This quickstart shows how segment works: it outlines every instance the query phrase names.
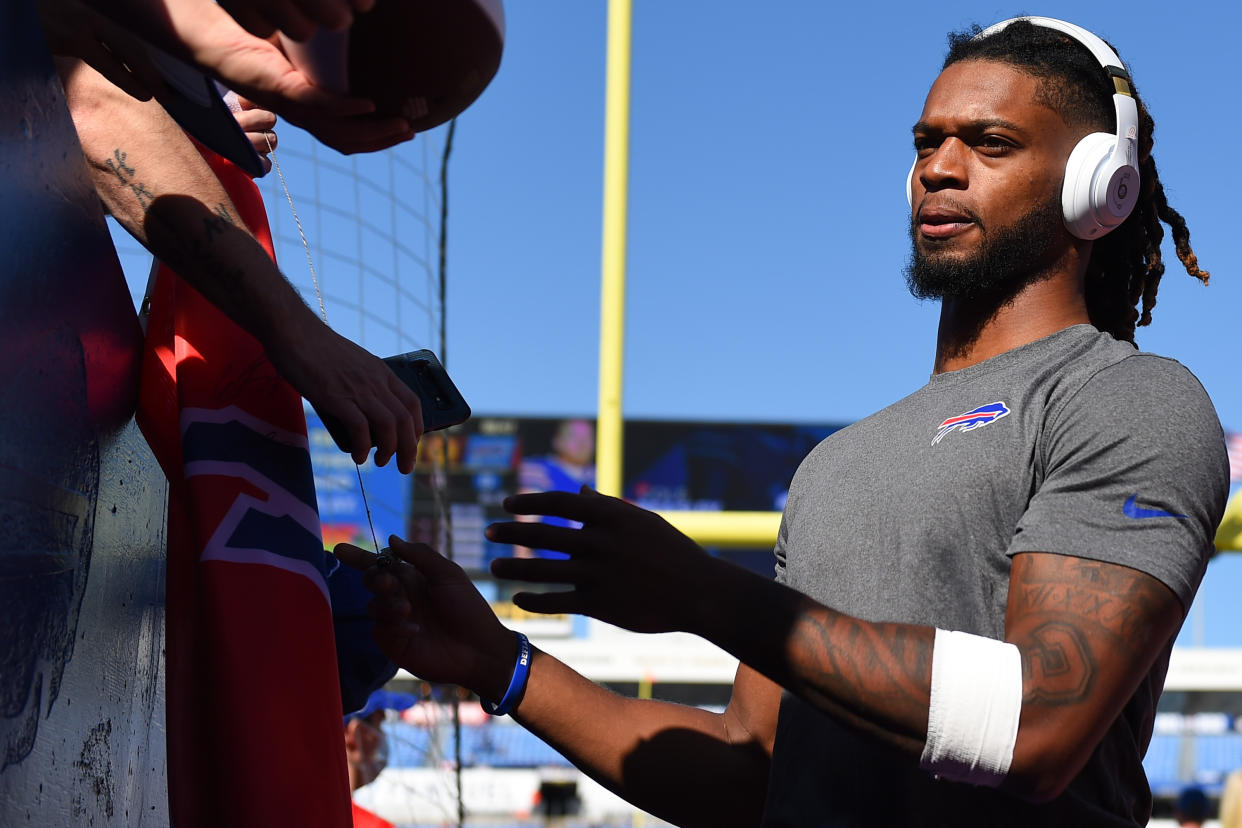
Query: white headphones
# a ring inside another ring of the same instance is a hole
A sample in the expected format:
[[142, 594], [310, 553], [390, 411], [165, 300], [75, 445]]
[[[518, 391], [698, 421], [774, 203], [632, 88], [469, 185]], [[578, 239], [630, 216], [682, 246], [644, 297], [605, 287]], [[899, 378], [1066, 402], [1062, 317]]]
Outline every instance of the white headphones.
[[[1128, 74], [1122, 62], [1103, 40], [1085, 29], [1057, 19], [1045, 17], [1016, 17], [993, 25], [976, 35], [976, 39], [989, 36], [1020, 20], [1065, 33], [1088, 48], [1113, 81], [1117, 130], [1116, 134], [1100, 132], [1088, 134], [1075, 147], [1067, 160], [1062, 193], [1063, 216], [1067, 228], [1076, 237], [1089, 240], [1101, 237], [1120, 225], [1129, 215], [1137, 201], [1140, 180], [1137, 157], [1138, 116]], [[918, 158], [907, 177], [907, 199], [912, 203], [912, 181]]]

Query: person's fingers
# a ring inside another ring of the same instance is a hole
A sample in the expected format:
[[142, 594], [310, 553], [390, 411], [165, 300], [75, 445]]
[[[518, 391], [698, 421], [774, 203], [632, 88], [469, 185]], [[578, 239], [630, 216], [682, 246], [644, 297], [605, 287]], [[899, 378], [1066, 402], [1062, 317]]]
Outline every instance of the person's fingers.
[[[377, 565], [367, 570], [363, 577], [364, 585], [379, 598], [386, 600], [392, 604], [407, 603], [412, 605], [411, 613], [416, 610], [418, 604], [424, 600], [429, 588], [428, 578], [419, 568], [403, 560], [398, 559], [382, 565], [374, 555]], [[393, 549], [389, 548], [383, 551], [392, 556]]]
[[309, 39], [316, 31], [315, 21], [306, 16], [300, 8], [292, 3], [279, 3], [268, 13], [268, 18], [282, 34], [297, 42], [303, 42]]
[[266, 138], [266, 133], [260, 132], [245, 132], [246, 137], [250, 144], [257, 154], [263, 156], [269, 153]]
[[349, 154], [378, 151], [412, 139], [416, 133], [405, 119], [397, 117], [355, 118], [349, 117], [318, 120], [303, 125], [322, 143], [345, 154]]
[[419, 415], [413, 414], [404, 409], [400, 409], [396, 412], [397, 440], [396, 456], [398, 469], [401, 474], [408, 474], [412, 472], [416, 462], [421, 421]]
[[277, 117], [275, 113], [265, 109], [256, 107], [242, 109], [234, 114], [235, 119], [244, 132], [251, 133], [261, 133], [273, 130], [277, 122]]
[[389, 376], [389, 390], [393, 393], [392, 408], [396, 420], [398, 444], [397, 451], [398, 469], [403, 475], [412, 472], [417, 458], [418, 443], [423, 433], [423, 427], [421, 403], [418, 397], [390, 371]]
[[407, 620], [388, 623], [377, 623], [372, 626], [371, 634], [372, 638], [383, 652], [392, 660], [399, 662], [412, 645], [413, 641], [422, 630], [421, 625], [415, 621]]
[[347, 30], [353, 23], [353, 13], [350, 3], [345, 0], [296, 0], [302, 14], [322, 26], [332, 31], [338, 32]]
[[256, 10], [251, 8], [246, 3], [233, 3], [228, 5], [226, 9], [232, 18], [246, 31], [260, 38], [267, 38], [276, 33], [277, 29], [274, 23]]
[[379, 555], [349, 543], [339, 543], [333, 549], [333, 555], [346, 565], [363, 573], [363, 586], [377, 596], [384, 598], [390, 602], [404, 601], [408, 604], [409, 590], [421, 589], [424, 581], [413, 566], [402, 565], [399, 570], [394, 566], [379, 567]]
[[589, 547], [584, 541], [582, 530], [538, 522], [511, 521], [494, 523], [488, 526], [485, 531], [486, 538], [496, 543], [555, 550], [571, 554], [584, 552]]
[[398, 445], [397, 424], [397, 419], [393, 412], [383, 403], [374, 399], [369, 399], [366, 406], [367, 416], [370, 427], [370, 437], [375, 449], [375, 462], [377, 466], [384, 466], [396, 451]]
[[331, 398], [327, 401], [321, 400], [312, 402], [337, 446], [343, 451], [351, 456], [354, 462], [359, 465], [365, 463], [371, 448], [370, 426], [367, 418], [356, 402], [350, 399]]
[[390, 624], [373, 624], [371, 631], [371, 636], [381, 651], [393, 662], [400, 664], [413, 653], [417, 651], [417, 641], [422, 629], [416, 621]]
[[414, 567], [400, 562], [387, 564], [382, 566], [378, 565], [378, 557], [373, 555], [373, 559], [377, 561], [377, 565], [367, 570], [363, 575], [363, 585], [376, 596], [393, 602], [402, 601], [413, 601], [426, 589], [426, 580]]
[[376, 563], [376, 555], [350, 543], [338, 543], [333, 547], [332, 554], [345, 564], [356, 570], [364, 572]]
[[395, 535], [389, 537], [389, 549], [390, 553], [408, 563], [421, 572], [430, 580], [434, 581], [445, 576], [453, 576], [460, 572], [460, 568], [429, 545], [422, 543], [412, 543], [403, 540]]
[[276, 148], [276, 134], [270, 131], [258, 132], [247, 131], [246, 136], [258, 154], [265, 156]]
[[276, 0], [276, 2], [254, 2], [254, 0], [222, 0], [220, 4], [242, 27], [259, 37], [267, 37], [275, 28], [295, 41], [304, 41], [315, 32], [315, 22], [306, 16], [298, 5], [287, 0]]
[[273, 40], [253, 36], [238, 26], [232, 33], [234, 39], [228, 49], [200, 49], [199, 57], [210, 72], [222, 78], [238, 94], [257, 106], [275, 111], [291, 123], [313, 131], [316, 124], [373, 113], [376, 105], [370, 100], [332, 92], [316, 86], [294, 67], [290, 60]]
[[496, 578], [534, 583], [557, 584], [575, 584], [580, 582], [583, 574], [582, 567], [574, 561], [536, 558], [501, 558], [491, 561], [490, 570]]
[[398, 624], [412, 621], [412, 606], [405, 596], [399, 593], [392, 595], [378, 595], [367, 604], [367, 612], [375, 622], [387, 624]]
[[533, 593], [524, 592], [516, 593], [513, 597], [513, 603], [521, 609], [534, 613], [545, 614], [584, 614], [581, 598], [576, 591]]
[[[309, 132], [327, 146], [337, 148], [336, 144], [348, 140], [348, 131], [335, 126], [335, 121], [361, 118], [373, 114], [376, 106], [371, 100], [331, 92], [311, 84], [299, 76], [291, 82], [285, 83], [269, 78], [259, 78], [246, 88], [265, 107], [275, 110], [289, 122]], [[325, 133], [330, 140], [321, 139], [320, 132]]]
[[581, 493], [563, 492], [559, 491], [513, 495], [505, 498], [502, 505], [505, 510], [516, 515], [532, 515], [555, 516], [586, 523], [602, 521], [613, 515], [624, 502], [597, 493], [585, 488]]
[[360, 465], [365, 463], [369, 455], [372, 444], [371, 440], [370, 423], [365, 415], [356, 404], [351, 404], [348, 416], [341, 418], [341, 423], [349, 441], [347, 451], [355, 464]]

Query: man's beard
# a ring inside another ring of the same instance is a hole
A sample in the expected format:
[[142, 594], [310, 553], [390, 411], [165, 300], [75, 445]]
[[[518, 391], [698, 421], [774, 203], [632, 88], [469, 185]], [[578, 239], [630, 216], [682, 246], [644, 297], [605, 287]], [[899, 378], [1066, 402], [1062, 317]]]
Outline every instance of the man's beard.
[[987, 230], [981, 222], [976, 223], [983, 237], [980, 247], [967, 256], [949, 255], [938, 249], [938, 242], [922, 240], [927, 249], [919, 249], [917, 217], [911, 220], [912, 255], [905, 272], [908, 289], [918, 299], [973, 298], [988, 297], [999, 305], [1011, 300], [1024, 288], [1045, 278], [1050, 272], [1047, 256], [1063, 220], [1060, 198], [1054, 197], [1035, 207], [1010, 225], [993, 231]]

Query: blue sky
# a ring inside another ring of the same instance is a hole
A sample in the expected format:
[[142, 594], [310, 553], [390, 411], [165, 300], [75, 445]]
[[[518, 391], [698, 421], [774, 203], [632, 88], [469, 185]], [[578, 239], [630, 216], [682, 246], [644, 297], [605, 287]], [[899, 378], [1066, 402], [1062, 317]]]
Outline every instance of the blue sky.
[[[1065, 17], [1110, 38], [1128, 61], [1157, 125], [1156, 156], [1173, 205], [1187, 217], [1200, 262], [1217, 276], [1206, 290], [1173, 264], [1164, 278], [1153, 326], [1139, 333], [1140, 346], [1183, 360], [1207, 386], [1227, 428], [1242, 429], [1242, 389], [1236, 378], [1236, 320], [1242, 305], [1242, 255], [1231, 211], [1236, 199], [1222, 145], [1242, 128], [1237, 108], [1224, 106], [1240, 13], [1234, 4], [1133, 4], [1121, 15], [1116, 4], [1050, 3], [1036, 10], [985, 3], [943, 5], [716, 2], [655, 3], [635, 2], [625, 409], [629, 415], [813, 421], [856, 420], [917, 388], [930, 371], [938, 306], [910, 299], [901, 274], [908, 250], [904, 180], [912, 155], [910, 130], [944, 54], [946, 31], [1027, 11]], [[451, 168], [449, 351], [452, 370], [479, 410], [591, 413], [595, 407], [601, 225], [605, 2], [508, 3], [508, 41], [500, 73], [481, 99], [460, 117]]]
[[[1214, 275], [1207, 289], [1182, 272], [1166, 239], [1166, 272], [1153, 325], [1137, 335], [1142, 348], [1177, 358], [1193, 370], [1211, 394], [1226, 429], [1242, 431], [1242, 389], [1237, 370], [1237, 321], [1242, 309], [1242, 247], [1238, 243], [1236, 162], [1228, 153], [1242, 131], [1232, 65], [1242, 13], [1233, 3], [1046, 3], [1036, 8], [987, 2], [945, 4], [637, 0], [634, 10], [625, 412], [632, 417], [819, 422], [845, 422], [863, 417], [919, 387], [930, 373], [938, 306], [910, 299], [901, 273], [908, 251], [904, 181], [912, 156], [910, 130], [944, 54], [946, 32], [1027, 12], [1065, 18], [1101, 34], [1118, 48], [1156, 122], [1155, 156], [1172, 205], [1186, 217], [1201, 264]], [[606, 19], [604, 0], [513, 0], [507, 4], [507, 47], [500, 71], [488, 90], [458, 121], [450, 172], [448, 366], [477, 413], [592, 414], [596, 408]], [[1230, 561], [1207, 583], [1238, 584], [1242, 568]], [[1211, 621], [1209, 640], [1234, 624]], [[337, 329], [359, 338], [343, 317]], [[305, 267], [285, 257], [285, 270]]]

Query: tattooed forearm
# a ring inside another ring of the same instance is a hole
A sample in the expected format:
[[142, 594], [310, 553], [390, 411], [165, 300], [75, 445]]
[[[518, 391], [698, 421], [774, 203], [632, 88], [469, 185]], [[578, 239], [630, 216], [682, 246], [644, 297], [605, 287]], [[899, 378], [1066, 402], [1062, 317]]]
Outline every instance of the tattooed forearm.
[[141, 207], [146, 208], [156, 197], [144, 183], [135, 179], [136, 171], [134, 167], [127, 164], [128, 153], [115, 148], [111, 157], [104, 160], [104, 166], [115, 175], [121, 184], [128, 189], [138, 200]]
[[188, 230], [192, 225], [184, 226], [176, 220], [167, 220], [160, 222], [172, 243], [164, 246], [159, 255], [164, 262], [175, 270], [184, 274], [193, 271], [200, 273], [209, 278], [215, 286], [229, 292], [238, 292], [245, 283], [245, 270], [216, 248], [216, 237], [225, 231], [217, 224], [221, 221], [213, 217], [203, 217], [202, 224], [204, 231], [202, 235], [196, 235]]
[[1168, 589], [1151, 577], [1125, 567], [1058, 555], [1029, 555], [1015, 561], [1007, 623], [1009, 640], [1020, 648], [1023, 668], [1024, 702], [1048, 707], [1079, 705], [1090, 698], [1108, 660], [1120, 656], [1133, 659], [1151, 657], [1142, 643], [1152, 615], [1170, 600]]
[[1052, 556], [1055, 560], [1028, 575], [1018, 587], [1015, 608], [1022, 612], [1039, 613], [1043, 612], [1079, 618], [1120, 639], [1130, 638], [1143, 619], [1143, 609], [1159, 596], [1153, 594], [1161, 587], [1152, 583], [1150, 578], [1127, 568], [1068, 557]]
[[213, 209], [189, 195], [164, 194], [157, 202], [156, 194], [139, 178], [138, 163], [130, 160], [130, 154], [118, 147], [99, 165], [117, 179], [123, 192], [127, 191], [136, 198], [142, 214], [136, 221], [142, 225], [147, 241], [160, 259], [183, 274], [198, 272], [226, 291], [238, 291], [244, 283], [245, 271], [234, 259], [234, 254], [223, 246], [226, 235], [242, 231], [229, 204], [220, 201]]
[[115, 174], [122, 184], [128, 184], [130, 179], [134, 176], [135, 170], [126, 164], [127, 155], [118, 148], [113, 151], [113, 157], [104, 160], [105, 165], [109, 170]]
[[1023, 701], [1051, 705], [1076, 703], [1086, 698], [1092, 686], [1097, 666], [1096, 661], [1081, 633], [1072, 624], [1050, 621], [1040, 625], [1030, 633], [1030, 644], [1021, 651], [1024, 690]]
[[912, 739], [920, 744], [925, 735], [930, 693], [932, 649], [934, 632], [930, 629], [896, 624], [874, 624], [830, 611], [819, 610], [803, 616], [790, 643], [798, 675], [793, 689], [801, 695], [836, 711], [838, 715], [860, 728], [887, 735], [892, 742], [900, 744]]
[[216, 235], [221, 234], [234, 227], [234, 223], [226, 205], [218, 204], [213, 214], [203, 217], [202, 222], [204, 230], [204, 239], [209, 244]]

